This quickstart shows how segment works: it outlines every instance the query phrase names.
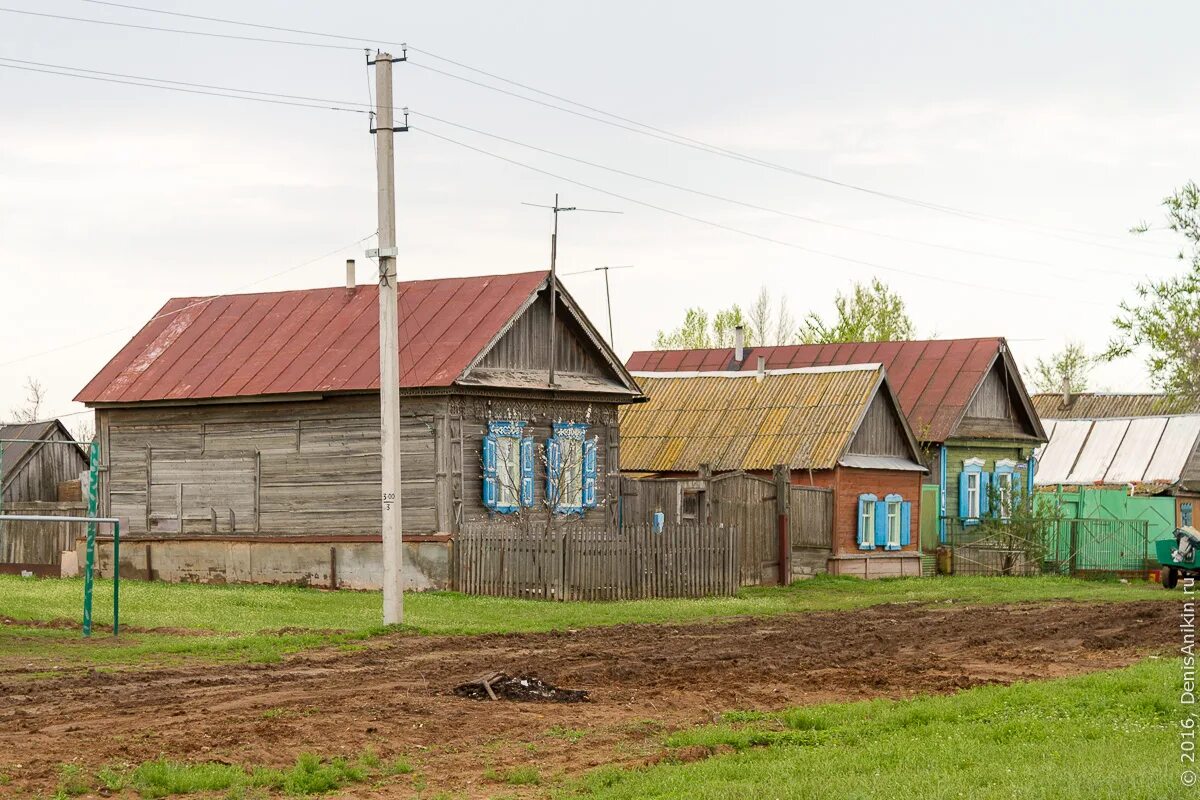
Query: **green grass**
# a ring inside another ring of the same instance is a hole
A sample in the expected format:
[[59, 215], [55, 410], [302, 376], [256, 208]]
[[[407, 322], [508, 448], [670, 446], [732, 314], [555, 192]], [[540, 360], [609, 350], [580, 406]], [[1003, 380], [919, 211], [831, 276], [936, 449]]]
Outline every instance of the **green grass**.
[[484, 774], [485, 779], [494, 782], [517, 786], [526, 785], [538, 785], [542, 780], [539, 772], [536, 768], [526, 766], [503, 770], [488, 769]]
[[142, 798], [161, 798], [201, 793], [227, 792], [230, 797], [244, 796], [249, 790], [266, 790], [292, 796], [320, 795], [377, 778], [405, 774], [413, 770], [400, 760], [385, 766], [373, 751], [366, 751], [356, 761], [338, 757], [325, 759], [310, 753], [301, 754], [290, 768], [245, 767], [220, 763], [186, 763], [160, 758], [127, 768], [109, 767], [99, 770], [92, 779], [74, 764], [61, 767], [58, 795], [75, 796], [98, 790], [108, 794], [131, 792]]
[[[78, 625], [83, 585], [80, 579], [35, 580], [0, 575], [0, 617], [18, 621], [0, 628], [0, 655], [24, 659], [29, 670], [69, 663], [77, 667], [177, 662], [188, 658], [209, 661], [273, 662], [292, 652], [331, 645], [349, 650], [360, 649], [370, 637], [393, 629], [381, 627], [381, 600], [379, 592], [337, 592], [282, 586], [175, 584], [126, 580], [122, 585], [121, 618], [125, 631], [115, 643], [106, 628], [111, 624], [111, 581], [96, 581], [93, 640], [84, 643], [75, 627], [37, 628], [20, 622], [67, 622]], [[405, 596], [407, 631], [422, 634], [477, 634], [503, 632], [537, 632], [631, 623], [683, 623], [796, 612], [850, 609], [883, 603], [962, 603], [983, 604], [1057, 600], [1118, 601], [1141, 599], [1169, 600], [1172, 594], [1150, 584], [1082, 581], [1066, 578], [944, 578], [865, 581], [823, 576], [787, 587], [749, 588], [732, 597], [611, 602], [555, 603], [464, 595], [451, 592], [416, 593]]]
[[[1171, 594], [1152, 584], [1085, 581], [1053, 577], [892, 579], [871, 581], [823, 576], [784, 587], [748, 588], [734, 597], [606, 602], [551, 603], [516, 599], [470, 596], [449, 592], [410, 593], [405, 598], [407, 626], [423, 634], [470, 634], [526, 631], [531, 632], [627, 623], [673, 623], [746, 615], [760, 616], [801, 611], [848, 609], [889, 602], [942, 602], [1001, 603], [1063, 599], [1113, 601], [1137, 599], [1169, 599]], [[354, 631], [363, 632], [379, 629], [382, 597], [376, 592], [331, 592], [297, 587], [150, 583], [128, 581], [123, 582], [121, 617], [124, 624], [144, 628], [166, 627], [240, 633], [285, 629]], [[79, 620], [82, 594], [81, 579], [34, 580], [0, 575], [0, 616], [32, 621]], [[111, 581], [97, 581], [94, 622], [98, 634], [111, 622]]]
[[665, 763], [639, 770], [605, 768], [593, 772], [567, 793], [602, 800], [645, 798], [894, 798], [906, 800], [994, 799], [1129, 800], [1183, 796], [1178, 755], [1180, 661], [1153, 658], [1134, 667], [1061, 680], [974, 689], [953, 696], [815, 706], [774, 713], [728, 714], [723, 723], [675, 733], [666, 739], [669, 748], [697, 748], [717, 755], [689, 763]]

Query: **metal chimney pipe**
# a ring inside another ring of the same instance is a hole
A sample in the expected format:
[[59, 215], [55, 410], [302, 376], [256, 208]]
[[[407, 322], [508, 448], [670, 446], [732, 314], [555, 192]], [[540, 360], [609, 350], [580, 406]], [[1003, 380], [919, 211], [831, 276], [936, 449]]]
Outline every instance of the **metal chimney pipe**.
[[1070, 405], [1072, 396], [1071, 389], [1070, 379], [1068, 376], [1064, 376], [1062, 380], [1061, 390], [1062, 394], [1062, 402], [1064, 409]]
[[757, 373], [756, 380], [760, 381], [764, 379], [766, 374], [766, 357], [761, 355], [757, 357]]
[[734, 347], [735, 351], [734, 358], [739, 365], [744, 361], [744, 353], [745, 335], [744, 326], [739, 324], [735, 326], [734, 335]]
[[354, 290], [356, 287], [356, 282], [355, 259], [347, 259], [345, 265], [345, 285], [348, 290]]

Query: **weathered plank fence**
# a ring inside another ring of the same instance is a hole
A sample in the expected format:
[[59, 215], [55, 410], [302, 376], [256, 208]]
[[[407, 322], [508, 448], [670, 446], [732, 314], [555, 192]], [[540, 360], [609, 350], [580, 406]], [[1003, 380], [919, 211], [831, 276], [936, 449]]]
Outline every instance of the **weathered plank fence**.
[[[57, 577], [60, 573], [62, 552], [75, 550], [76, 537], [85, 532], [84, 524], [61, 522], [7, 522], [0, 522], [0, 573], [12, 573], [31, 572], [37, 575]], [[81, 502], [27, 502], [6, 503], [4, 512], [14, 514], [69, 516], [86, 517], [87, 505]]]
[[454, 538], [454, 588], [465, 593], [552, 600], [622, 600], [661, 597], [695, 597], [734, 594], [739, 587], [739, 535], [734, 528], [702, 525], [667, 525], [657, 534], [650, 525], [627, 525], [620, 531], [567, 525], [560, 529], [527, 531], [501, 524], [465, 526]]

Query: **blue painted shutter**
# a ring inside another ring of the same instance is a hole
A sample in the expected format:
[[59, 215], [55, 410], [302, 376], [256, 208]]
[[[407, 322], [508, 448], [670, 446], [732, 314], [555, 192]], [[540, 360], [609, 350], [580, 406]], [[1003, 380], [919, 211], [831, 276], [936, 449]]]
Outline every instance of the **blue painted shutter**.
[[874, 544], [878, 547], [886, 547], [887, 543], [887, 501], [876, 501], [875, 506], [874, 531]]
[[557, 510], [559, 503], [558, 483], [561, 469], [561, 450], [559, 441], [553, 437], [547, 440], [546, 447], [547, 468], [546, 487], [546, 497], [552, 508]]
[[859, 549], [869, 550], [873, 548], [873, 531], [868, 531], [864, 529], [863, 522], [864, 513], [868, 503], [873, 504], [876, 499], [874, 495], [868, 494], [859, 495], [858, 507], [857, 528], [857, 542]]
[[495, 509], [497, 505], [498, 495], [497, 466], [497, 444], [496, 437], [490, 433], [484, 436], [483, 443], [482, 463], [483, 469], [483, 504], [490, 509]]
[[520, 502], [522, 506], [529, 507], [534, 506], [534, 440], [530, 438], [522, 438], [520, 445], [520, 459], [521, 473]]
[[595, 439], [584, 439], [583, 444], [583, 463], [582, 476], [583, 480], [582, 503], [585, 508], [593, 508], [597, 506], [597, 455]]
[[901, 503], [901, 524], [900, 543], [901, 547], [909, 546], [911, 542], [911, 534], [910, 530], [911, 522], [911, 502], [906, 501]]
[[990, 511], [990, 492], [991, 474], [987, 472], [980, 472], [980, 517], [987, 516]]
[[967, 472], [959, 472], [958, 484], [959, 490], [959, 512], [958, 516], [963, 519], [967, 518], [969, 515]]

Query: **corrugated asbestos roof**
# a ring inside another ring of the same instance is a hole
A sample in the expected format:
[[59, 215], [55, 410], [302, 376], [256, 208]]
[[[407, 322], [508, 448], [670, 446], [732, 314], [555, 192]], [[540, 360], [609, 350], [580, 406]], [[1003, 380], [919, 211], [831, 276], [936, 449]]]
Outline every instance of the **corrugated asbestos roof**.
[[1166, 486], [1179, 482], [1200, 438], [1200, 414], [1129, 418], [1044, 420], [1051, 440], [1034, 454], [1039, 459], [1034, 479], [1038, 486], [1152, 484]]
[[620, 409], [621, 461], [622, 469], [644, 472], [696, 471], [701, 464], [709, 464], [715, 471], [771, 469], [775, 464], [788, 464], [795, 469], [822, 469], [834, 467], [848, 447], [859, 422], [885, 376], [879, 364], [834, 370], [805, 370], [767, 375], [760, 381], [751, 376], [657, 376], [635, 375], [649, 402]]
[[746, 348], [742, 362], [733, 361], [733, 348], [634, 352], [626, 364], [632, 372], [756, 370], [758, 356], [765, 356], [767, 370], [828, 365], [882, 363], [911, 428], [919, 441], [942, 442], [951, 436], [973, 395], [1005, 343], [1002, 337], [971, 339], [803, 345]]
[[[379, 385], [378, 286], [365, 284], [352, 290], [343, 287], [170, 300], [74, 399], [88, 403], [114, 403], [378, 389]], [[504, 327], [548, 277], [545, 271], [514, 274], [400, 282], [400, 383], [402, 387], [443, 387], [451, 385]]]
[[1162, 394], [1081, 393], [1072, 395], [1069, 403], [1063, 404], [1062, 393], [1039, 393], [1031, 396], [1035, 409], [1043, 419], [1092, 419], [1126, 417], [1144, 417], [1186, 413], [1200, 413], [1200, 403], [1171, 402]]

